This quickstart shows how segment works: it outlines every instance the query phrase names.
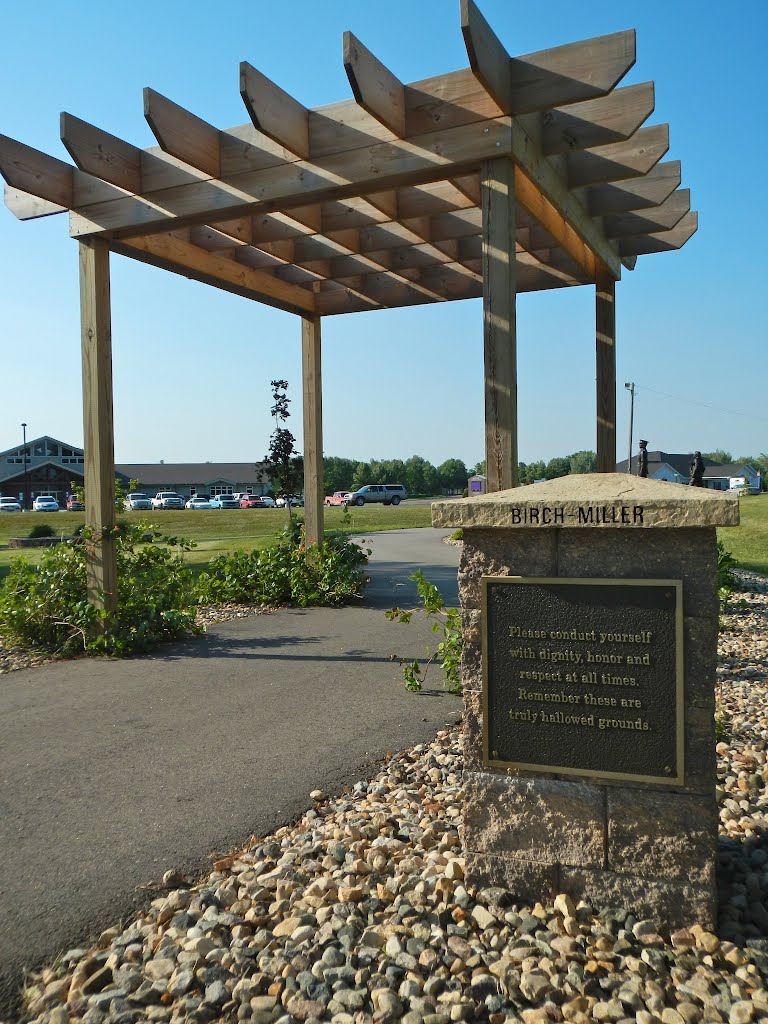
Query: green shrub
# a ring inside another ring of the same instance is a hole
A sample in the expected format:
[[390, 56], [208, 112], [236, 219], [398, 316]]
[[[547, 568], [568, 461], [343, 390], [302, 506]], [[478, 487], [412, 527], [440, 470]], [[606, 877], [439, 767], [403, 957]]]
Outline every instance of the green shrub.
[[[160, 536], [142, 523], [116, 532], [118, 607], [113, 615], [98, 611], [87, 600], [85, 552], [92, 532], [84, 529], [85, 543], [64, 543], [46, 551], [37, 567], [22, 558], [14, 560], [0, 592], [0, 632], [8, 641], [62, 655], [82, 653], [122, 656], [149, 650], [160, 642], [176, 638], [195, 629], [196, 596], [194, 579], [182, 560], [170, 548], [191, 546], [189, 542]], [[140, 543], [148, 535], [160, 543]]]
[[406, 690], [420, 692], [430, 666], [436, 661], [443, 671], [443, 689], [458, 695], [462, 692], [461, 661], [463, 642], [460, 610], [453, 608], [446, 608], [444, 599], [438, 587], [424, 577], [422, 570], [417, 570], [409, 578], [417, 583], [418, 596], [421, 602], [421, 608], [409, 609], [394, 608], [384, 613], [390, 621], [409, 624], [415, 612], [423, 611], [427, 619], [432, 619], [432, 632], [442, 637], [435, 650], [427, 649], [427, 661], [411, 660], [392, 654], [392, 659], [400, 663]]
[[450, 535], [450, 539], [454, 541], [463, 541], [463, 528], [458, 528]]
[[49, 538], [57, 535], [52, 526], [48, 523], [38, 523], [32, 527], [28, 535], [29, 539]]
[[238, 551], [214, 558], [198, 580], [199, 601], [204, 604], [234, 603], [279, 605], [296, 604], [302, 607], [317, 605], [340, 605], [358, 596], [365, 580], [363, 567], [367, 562], [367, 553], [343, 534], [333, 533], [326, 535], [323, 545], [306, 547], [303, 542], [303, 529], [300, 521], [294, 519], [280, 534], [277, 543], [262, 549], [248, 552]]
[[718, 541], [717, 545], [718, 559], [718, 588], [721, 613], [725, 611], [729, 600], [738, 586], [738, 581], [732, 570], [739, 564], [734, 557], [725, 547], [722, 541]]

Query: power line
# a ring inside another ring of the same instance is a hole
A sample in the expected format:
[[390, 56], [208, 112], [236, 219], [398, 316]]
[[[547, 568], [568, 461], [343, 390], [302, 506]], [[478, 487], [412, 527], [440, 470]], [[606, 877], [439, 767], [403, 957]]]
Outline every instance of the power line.
[[635, 385], [636, 390], [644, 390], [672, 400], [682, 402], [691, 405], [711, 409], [723, 413], [741, 416], [745, 416], [753, 420], [764, 422], [768, 422], [768, 417], [757, 416], [752, 413], [739, 410], [726, 409], [720, 406], [709, 403], [697, 401], [669, 394], [647, 386], [641, 385]]

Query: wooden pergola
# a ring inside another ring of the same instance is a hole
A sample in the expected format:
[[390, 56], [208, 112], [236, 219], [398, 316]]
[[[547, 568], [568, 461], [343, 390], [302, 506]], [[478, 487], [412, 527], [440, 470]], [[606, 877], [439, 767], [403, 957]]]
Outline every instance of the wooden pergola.
[[323, 316], [483, 296], [487, 485], [494, 490], [515, 486], [517, 465], [516, 294], [588, 283], [596, 287], [596, 404], [598, 469], [615, 470], [615, 283], [639, 256], [680, 248], [698, 228], [678, 161], [660, 162], [669, 147], [668, 125], [642, 127], [654, 108], [654, 83], [616, 88], [635, 62], [635, 32], [630, 30], [511, 58], [473, 1], [461, 0], [461, 25], [471, 67], [414, 83], [402, 84], [351, 32], [344, 35], [344, 64], [355, 99], [309, 110], [245, 61], [240, 67], [240, 91], [251, 121], [222, 131], [149, 88], [144, 93], [145, 115], [159, 145], [144, 151], [65, 112], [61, 116], [61, 138], [75, 166], [0, 135], [0, 172], [6, 180], [5, 204], [22, 220], [70, 211], [70, 235], [80, 243], [86, 519], [97, 530], [89, 564], [89, 597], [107, 611], [115, 604], [114, 489], [109, 254], [115, 252], [296, 314], [302, 319], [306, 534], [309, 542], [323, 536], [321, 321]]

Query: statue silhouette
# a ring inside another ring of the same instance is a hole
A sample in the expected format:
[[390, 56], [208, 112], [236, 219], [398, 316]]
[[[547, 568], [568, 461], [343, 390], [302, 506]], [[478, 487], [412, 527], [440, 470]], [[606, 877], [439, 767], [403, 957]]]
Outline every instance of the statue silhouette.
[[694, 458], [690, 465], [690, 473], [689, 486], [703, 487], [703, 476], [705, 468], [700, 451], [694, 452]]
[[647, 478], [648, 474], [648, 467], [647, 444], [646, 440], [639, 440], [638, 467], [638, 474], [640, 477]]

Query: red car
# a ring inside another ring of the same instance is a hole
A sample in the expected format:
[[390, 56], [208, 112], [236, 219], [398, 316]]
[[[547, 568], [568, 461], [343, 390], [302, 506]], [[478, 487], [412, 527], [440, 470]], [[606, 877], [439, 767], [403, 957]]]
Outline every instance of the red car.
[[76, 495], [70, 495], [67, 499], [66, 504], [67, 510], [72, 511], [85, 511], [85, 506]]
[[265, 502], [259, 496], [253, 495], [244, 495], [240, 500], [240, 508], [266, 508], [267, 506]]
[[346, 491], [338, 491], [330, 496], [326, 496], [324, 500], [327, 507], [345, 505], [347, 500], [352, 492]]

